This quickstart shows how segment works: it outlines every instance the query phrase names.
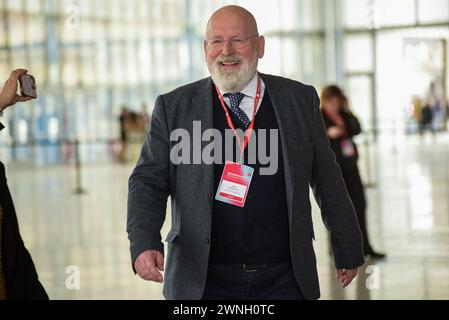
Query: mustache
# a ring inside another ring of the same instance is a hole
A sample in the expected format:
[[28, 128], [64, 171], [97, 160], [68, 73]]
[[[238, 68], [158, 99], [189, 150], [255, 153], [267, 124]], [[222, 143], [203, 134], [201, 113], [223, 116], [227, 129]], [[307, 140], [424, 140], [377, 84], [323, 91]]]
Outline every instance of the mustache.
[[221, 56], [217, 58], [216, 62], [219, 63], [238, 63], [242, 62], [242, 59], [236, 56], [229, 56], [223, 57]]

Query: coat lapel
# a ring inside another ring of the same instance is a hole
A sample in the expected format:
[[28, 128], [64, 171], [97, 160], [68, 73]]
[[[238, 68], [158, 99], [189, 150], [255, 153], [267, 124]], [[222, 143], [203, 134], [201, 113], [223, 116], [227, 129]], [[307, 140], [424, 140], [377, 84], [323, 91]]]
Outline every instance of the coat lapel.
[[290, 139], [294, 127], [292, 122], [290, 108], [291, 108], [287, 93], [283, 91], [281, 86], [268, 75], [260, 74], [265, 84], [266, 89], [271, 98], [279, 129], [282, 150], [284, 173], [289, 220], [291, 222], [293, 207], [294, 177], [293, 173], [294, 155], [292, 151], [293, 145]]
[[[207, 78], [199, 84], [196, 94], [192, 99], [192, 115], [193, 119], [199, 119], [201, 122], [201, 135], [205, 130], [213, 128], [213, 111], [212, 88], [212, 79]], [[214, 168], [213, 164], [207, 165], [201, 159], [201, 163], [200, 167], [202, 175], [202, 184], [201, 189], [207, 200], [206, 208], [211, 214], [213, 209], [214, 189]], [[202, 141], [200, 153], [210, 142], [208, 141]]]

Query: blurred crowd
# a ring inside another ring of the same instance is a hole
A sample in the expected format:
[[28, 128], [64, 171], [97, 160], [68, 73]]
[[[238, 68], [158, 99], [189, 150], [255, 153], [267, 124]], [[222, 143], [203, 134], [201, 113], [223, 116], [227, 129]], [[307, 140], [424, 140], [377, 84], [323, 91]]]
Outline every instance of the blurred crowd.
[[418, 132], [422, 136], [426, 131], [430, 132], [434, 135], [438, 132], [447, 130], [447, 123], [449, 119], [449, 101], [447, 98], [430, 95], [428, 98], [424, 99], [418, 96], [414, 96], [410, 112], [410, 118], [411, 122], [407, 127], [407, 133], [414, 133]]
[[119, 117], [120, 129], [120, 144], [119, 161], [123, 163], [136, 163], [139, 157], [141, 148], [150, 125], [150, 116], [147, 110], [146, 104], [143, 104], [140, 112], [133, 111], [126, 105], [122, 106], [121, 112]]

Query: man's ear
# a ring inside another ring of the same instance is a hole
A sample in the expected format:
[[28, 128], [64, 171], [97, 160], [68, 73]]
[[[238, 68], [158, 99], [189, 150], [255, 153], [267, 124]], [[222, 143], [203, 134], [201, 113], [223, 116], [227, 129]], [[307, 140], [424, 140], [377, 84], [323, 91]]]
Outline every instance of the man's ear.
[[206, 41], [204, 41], [203, 46], [204, 50], [204, 54], [206, 62], [207, 62], [207, 45]]
[[260, 36], [258, 39], [259, 52], [258, 57], [260, 59], [264, 56], [265, 46], [265, 40], [264, 36]]

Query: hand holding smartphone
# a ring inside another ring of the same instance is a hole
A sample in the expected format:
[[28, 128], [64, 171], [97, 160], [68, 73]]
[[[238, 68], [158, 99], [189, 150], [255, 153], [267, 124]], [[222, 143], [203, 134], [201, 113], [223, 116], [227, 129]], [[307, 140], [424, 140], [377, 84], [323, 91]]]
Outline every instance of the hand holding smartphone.
[[28, 97], [37, 98], [37, 88], [35, 78], [31, 75], [27, 74], [23, 74], [18, 78], [20, 85], [20, 87], [21, 95], [24, 96]]
[[[33, 76], [26, 75], [27, 71], [26, 69], [16, 69], [11, 71], [10, 75], [5, 82], [2, 88], [0, 86], [0, 116], [4, 109], [17, 103], [18, 102], [23, 102], [28, 101], [37, 97], [36, 84]], [[21, 95], [17, 94], [18, 84], [18, 80], [20, 81]]]

